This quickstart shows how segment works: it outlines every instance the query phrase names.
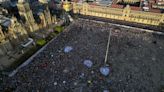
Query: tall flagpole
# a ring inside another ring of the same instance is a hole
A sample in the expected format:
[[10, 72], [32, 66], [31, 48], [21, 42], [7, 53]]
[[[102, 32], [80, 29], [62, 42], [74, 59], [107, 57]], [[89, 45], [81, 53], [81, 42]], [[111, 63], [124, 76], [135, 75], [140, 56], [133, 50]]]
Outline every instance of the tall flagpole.
[[111, 28], [110, 30], [108, 40], [106, 51], [105, 59], [104, 63], [106, 64], [107, 62], [109, 49], [110, 42], [111, 32]]

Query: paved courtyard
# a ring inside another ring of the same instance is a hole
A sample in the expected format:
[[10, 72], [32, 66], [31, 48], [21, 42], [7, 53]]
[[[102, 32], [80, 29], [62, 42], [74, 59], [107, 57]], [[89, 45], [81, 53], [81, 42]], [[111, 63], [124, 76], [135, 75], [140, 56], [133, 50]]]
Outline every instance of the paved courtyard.
[[[79, 20], [73, 24], [66, 30], [57, 37], [53, 42], [48, 45], [46, 49], [42, 52], [27, 66], [18, 71], [18, 73], [12, 77], [6, 78], [3, 79], [3, 83], [0, 86], [0, 91], [17, 92], [159, 92], [164, 84], [164, 37], [141, 31], [133, 29], [128, 29], [101, 24], [92, 22], [88, 22], [83, 20]], [[104, 61], [108, 36], [108, 31], [112, 28], [111, 42], [110, 45], [107, 63], [108, 63], [111, 71], [108, 76], [105, 76], [100, 73], [100, 67], [104, 66]], [[83, 62], [88, 59], [91, 63], [89, 67]]]

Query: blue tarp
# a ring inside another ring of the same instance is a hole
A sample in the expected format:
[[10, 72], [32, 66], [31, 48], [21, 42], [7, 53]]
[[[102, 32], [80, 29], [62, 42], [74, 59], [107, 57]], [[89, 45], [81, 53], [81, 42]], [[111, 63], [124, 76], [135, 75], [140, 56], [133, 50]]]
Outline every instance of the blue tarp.
[[89, 68], [91, 68], [93, 64], [94, 63], [90, 60], [84, 60], [83, 64]]
[[64, 52], [67, 53], [73, 50], [74, 49], [70, 46], [66, 46], [64, 49]]
[[110, 68], [106, 66], [104, 66], [100, 68], [100, 73], [105, 76], [109, 75], [110, 71]]

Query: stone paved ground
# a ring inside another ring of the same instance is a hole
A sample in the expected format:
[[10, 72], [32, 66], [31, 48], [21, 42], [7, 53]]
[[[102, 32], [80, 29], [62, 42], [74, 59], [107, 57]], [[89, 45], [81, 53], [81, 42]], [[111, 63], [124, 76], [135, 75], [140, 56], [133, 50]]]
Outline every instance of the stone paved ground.
[[[36, 57], [34, 59], [29, 65], [25, 67], [21, 70], [14, 76], [10, 78], [3, 79], [3, 82], [0, 87], [0, 91], [31, 92], [105, 92], [105, 90], [112, 92], [160, 92], [161, 87], [164, 85], [164, 37], [155, 35], [149, 33], [136, 31], [137, 30], [128, 30], [123, 28], [113, 27], [109, 25], [104, 25], [80, 20], [74, 23], [70, 28], [70, 29], [64, 32], [55, 40], [41, 53]], [[103, 64], [108, 36], [108, 29], [113, 28], [112, 32], [110, 49], [109, 50], [108, 61], [107, 61], [110, 66], [111, 72], [108, 76], [104, 77], [99, 71], [99, 69]], [[93, 66], [90, 68], [86, 67], [82, 62], [87, 59], [93, 61]], [[67, 53], [64, 53], [64, 46], [72, 46], [73, 50]]]

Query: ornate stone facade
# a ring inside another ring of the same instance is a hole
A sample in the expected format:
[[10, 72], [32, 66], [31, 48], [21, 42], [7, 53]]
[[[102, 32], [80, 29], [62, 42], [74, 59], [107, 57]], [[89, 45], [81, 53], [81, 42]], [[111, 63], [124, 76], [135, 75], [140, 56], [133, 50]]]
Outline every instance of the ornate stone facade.
[[39, 28], [43, 28], [47, 26], [47, 24], [45, 16], [43, 12], [41, 13], [39, 13], [39, 18], [41, 19], [41, 23], [39, 24]]
[[28, 37], [28, 34], [24, 26], [22, 25], [24, 24], [20, 24], [15, 17], [12, 17], [11, 24], [10, 28], [9, 26], [10, 31], [11, 31], [15, 34], [17, 39], [19, 39], [19, 41], [22, 41]]
[[[28, 38], [30, 34], [34, 32], [34, 33], [38, 30], [45, 28], [52, 24], [56, 22], [56, 17], [55, 15], [51, 15], [50, 12], [47, 1], [46, 0], [42, 0], [42, 2], [36, 2], [39, 3], [43, 8], [43, 10], [44, 11], [39, 12], [39, 15], [37, 17], [40, 18], [41, 21], [42, 22], [37, 24], [35, 20], [36, 18], [36, 16], [32, 16], [34, 15], [34, 11], [31, 10], [30, 7], [29, 3], [24, 0], [18, 0], [17, 6], [19, 14], [21, 18], [19, 22], [15, 16], [14, 18], [14, 14], [8, 14], [7, 10], [4, 10], [3, 7], [0, 7], [0, 57], [5, 55], [10, 52], [15, 51], [15, 48], [21, 47], [21, 43], [22, 44], [27, 41]], [[42, 9], [42, 8], [38, 7], [37, 8], [35, 8], [39, 10]]]
[[131, 4], [136, 3], [141, 1], [139, 0], [117, 0], [117, 2], [122, 2]]
[[25, 20], [28, 30], [26, 31], [30, 32], [33, 32], [39, 29], [38, 25], [35, 23], [35, 18], [34, 20], [33, 14], [30, 8], [29, 3], [24, 1], [25, 0], [19, 0], [17, 5], [19, 12], [20, 16], [24, 18], [25, 18]]
[[132, 22], [141, 23], [151, 25], [161, 25], [159, 24], [164, 23], [164, 14], [160, 13], [156, 13], [140, 11], [131, 10], [131, 9], [128, 5], [123, 9], [118, 8], [114, 8], [102, 6], [90, 5], [86, 3], [79, 4], [77, 3], [73, 3], [73, 11], [74, 13], [78, 13], [83, 15], [87, 15], [101, 17], [114, 19], [118, 20], [122, 20]]
[[43, 7], [44, 7], [43, 11], [39, 12], [38, 12], [37, 16], [38, 15], [41, 21], [40, 25], [39, 23], [39, 28], [41, 29], [47, 27], [52, 24], [56, 22], [56, 16], [55, 15], [51, 15], [48, 5], [49, 4], [45, 1], [46, 2], [42, 2], [44, 1], [40, 2]]
[[5, 55], [8, 51], [12, 50], [12, 47], [8, 39], [7, 40], [3, 31], [2, 32], [2, 27], [0, 25], [0, 56], [1, 56]]
[[1, 16], [2, 20], [1, 19], [2, 23], [1, 21], [0, 25], [1, 23], [0, 28], [0, 56], [6, 54], [7, 52], [13, 50], [11, 49], [17, 47], [20, 43], [27, 39], [28, 37], [27, 31], [25, 29], [22, 24], [19, 23], [15, 17], [8, 18], [4, 16]]
[[46, 5], [46, 10], [45, 8], [44, 13], [47, 24], [48, 25], [52, 24], [52, 23], [51, 19], [52, 21], [51, 16], [49, 9], [48, 10], [48, 5]]

